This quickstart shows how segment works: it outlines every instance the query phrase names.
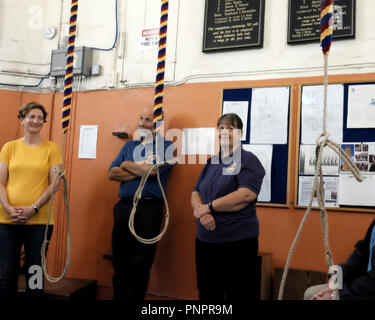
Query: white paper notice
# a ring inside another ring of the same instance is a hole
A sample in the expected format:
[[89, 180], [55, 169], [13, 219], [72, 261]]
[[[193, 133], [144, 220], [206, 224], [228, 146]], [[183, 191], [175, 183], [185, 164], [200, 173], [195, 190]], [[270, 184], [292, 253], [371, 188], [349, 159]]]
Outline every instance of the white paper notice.
[[[299, 169], [299, 174], [311, 175], [315, 175], [315, 161], [316, 157], [315, 152], [316, 145], [300, 145]], [[322, 160], [322, 169], [323, 175], [338, 175], [339, 171], [340, 157], [331, 149], [327, 147], [323, 149]]]
[[210, 155], [214, 154], [215, 150], [215, 132], [216, 132], [215, 128], [183, 128], [182, 147], [182, 154], [187, 155], [205, 155], [210, 154]]
[[348, 105], [347, 128], [375, 128], [375, 85], [350, 85], [348, 89]]
[[[321, 84], [316, 86], [303, 86], [302, 95], [302, 105], [301, 128], [301, 144], [315, 144], [317, 138], [323, 131], [323, 117], [324, 95], [324, 88]], [[343, 137], [343, 109], [344, 87], [341, 83], [337, 85], [329, 85], [327, 93], [327, 130], [330, 134], [330, 139], [337, 143], [342, 143]]]
[[339, 197], [339, 205], [360, 206], [375, 206], [375, 198], [373, 194], [375, 179], [375, 175], [366, 173], [362, 173], [363, 181], [359, 183], [352, 174], [340, 174], [339, 179], [339, 186], [340, 190]]
[[81, 125], [80, 128], [80, 136], [79, 147], [78, 158], [96, 159], [97, 136], [98, 130], [98, 125]]
[[[338, 201], [339, 177], [323, 177], [324, 188], [325, 192], [325, 207], [339, 207]], [[298, 206], [308, 206], [310, 201], [314, 176], [299, 176], [298, 197]], [[314, 197], [312, 205], [314, 207], [318, 207], [317, 197]]]
[[241, 119], [243, 124], [243, 134], [241, 140], [246, 140], [247, 127], [248, 117], [248, 101], [224, 101], [223, 106], [223, 115], [229, 113], [234, 113], [238, 115]]
[[287, 144], [288, 128], [289, 93], [289, 87], [276, 87], [274, 88], [256, 88], [252, 89], [251, 115], [250, 138], [250, 144]]
[[265, 170], [265, 176], [262, 185], [261, 190], [258, 196], [258, 201], [267, 202], [271, 202], [271, 169], [272, 159], [273, 145], [243, 145], [244, 150], [252, 152], [259, 160], [263, 166]]

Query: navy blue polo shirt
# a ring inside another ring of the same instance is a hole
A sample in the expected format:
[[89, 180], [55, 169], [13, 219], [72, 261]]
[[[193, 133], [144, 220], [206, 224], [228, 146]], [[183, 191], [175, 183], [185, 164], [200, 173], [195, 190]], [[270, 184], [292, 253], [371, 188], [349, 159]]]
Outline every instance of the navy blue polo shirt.
[[[111, 165], [109, 169], [120, 166], [123, 161], [134, 161], [136, 162], [143, 159], [152, 160], [154, 164], [156, 163], [155, 154], [155, 140], [151, 143], [145, 145], [141, 145], [141, 141], [129, 140], [123, 147]], [[140, 183], [141, 177], [125, 182], [121, 182], [118, 194], [120, 198], [124, 198], [133, 199], [135, 193]], [[156, 176], [149, 176], [142, 193], [142, 198], [147, 197], [162, 198], [162, 194]], [[168, 161], [173, 159], [173, 153], [174, 147], [171, 141], [165, 140], [158, 136], [158, 155], [161, 161]], [[168, 164], [159, 168], [160, 177], [164, 190], [166, 190], [166, 184], [173, 165]]]
[[[215, 156], [209, 159], [206, 165], [203, 169], [193, 191], [199, 192], [204, 204], [226, 195], [235, 191], [239, 188], [247, 188], [258, 195], [260, 191], [265, 171], [262, 165], [258, 159], [253, 153], [246, 151], [241, 148], [241, 162], [235, 160], [227, 165]], [[212, 231], [207, 230], [200, 222], [199, 219], [196, 219], [197, 232], [196, 237], [201, 241], [214, 243], [231, 242], [256, 237], [259, 235], [259, 223], [256, 214], [256, 199], [241, 210], [234, 212], [218, 212], [212, 213], [217, 227]], [[223, 174], [223, 170], [229, 171], [237, 167], [237, 174]]]

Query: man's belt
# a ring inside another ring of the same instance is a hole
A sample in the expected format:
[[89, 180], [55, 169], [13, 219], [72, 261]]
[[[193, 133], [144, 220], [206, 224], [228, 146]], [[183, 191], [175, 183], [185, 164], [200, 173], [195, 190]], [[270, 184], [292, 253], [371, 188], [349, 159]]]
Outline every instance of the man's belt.
[[[152, 197], [141, 197], [143, 198], [139, 199], [139, 203], [153, 201], [160, 201], [164, 200], [162, 198]], [[133, 198], [121, 198], [121, 200], [127, 203], [133, 204]]]

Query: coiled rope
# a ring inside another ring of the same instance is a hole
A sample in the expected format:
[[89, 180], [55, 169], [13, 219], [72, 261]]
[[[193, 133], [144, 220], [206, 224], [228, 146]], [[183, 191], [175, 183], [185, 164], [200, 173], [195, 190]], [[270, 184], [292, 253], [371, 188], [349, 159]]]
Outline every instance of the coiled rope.
[[[64, 277], [68, 269], [70, 262], [70, 216], [68, 200], [67, 184], [65, 178], [64, 161], [65, 153], [66, 135], [70, 119], [70, 114], [72, 102], [73, 69], [75, 40], [76, 34], [76, 25], [78, 10], [78, 0], [72, 0], [71, 3], [70, 17], [69, 32], [67, 53], [66, 62], [66, 68], [64, 84], [64, 96], [62, 112], [63, 145], [62, 148], [62, 170], [59, 171], [54, 179], [49, 208], [49, 212], [46, 227], [43, 245], [41, 251], [42, 266], [46, 279], [51, 282], [57, 282]], [[50, 218], [52, 213], [53, 195], [57, 190], [60, 180], [63, 180], [64, 194], [64, 200], [67, 228], [67, 255], [65, 267], [61, 275], [57, 277], [54, 277], [48, 274], [46, 262], [46, 252], [49, 241], [47, 238], [49, 223], [50, 225]]]
[[[165, 64], [166, 54], [167, 25], [168, 21], [168, 8], [169, 0], [161, 0], [161, 6], [160, 27], [159, 34], [159, 42], [158, 59], [155, 86], [154, 103], [153, 122], [155, 141], [156, 164], [150, 167], [142, 177], [139, 185], [133, 199], [133, 207], [129, 219], [128, 225], [130, 231], [139, 242], [146, 244], [152, 244], [158, 242], [166, 232], [169, 221], [169, 209], [164, 189], [160, 179], [159, 168], [169, 163], [160, 161], [158, 154], [158, 140], [156, 136], [161, 127], [163, 120], [163, 111], [162, 107], [163, 103], [164, 87]], [[143, 189], [152, 170], [156, 170], [157, 179], [166, 207], [164, 227], [160, 234], [154, 238], [148, 239], [143, 238], [137, 235], [134, 226], [134, 218], [138, 203], [141, 198]]]
[[[129, 219], [129, 229], [136, 239], [140, 242], [146, 244], [152, 244], [160, 241], [163, 236], [166, 232], [169, 222], [169, 209], [167, 200], [165, 192], [160, 179], [159, 168], [162, 166], [166, 165], [166, 162], [160, 162], [150, 167], [147, 171], [142, 177], [138, 188], [134, 196], [133, 201], [133, 207]], [[164, 227], [160, 234], [150, 239], [143, 238], [137, 235], [134, 226], [134, 221], [135, 215], [139, 200], [141, 199], [143, 189], [152, 170], [156, 170], [157, 179], [161, 190], [166, 208]]]
[[[278, 299], [282, 300], [284, 288], [291, 260], [296, 246], [301, 234], [304, 225], [308, 217], [312, 207], [313, 199], [316, 195], [320, 210], [321, 227], [324, 241], [326, 260], [329, 270], [334, 264], [331, 251], [329, 246], [328, 231], [328, 218], [325, 206], [325, 199], [323, 179], [322, 168], [322, 156], [324, 148], [328, 146], [330, 148], [339, 155], [340, 158], [344, 160], [355, 177], [360, 183], [363, 179], [357, 166], [354, 165], [350, 159], [339, 145], [328, 138], [329, 134], [326, 127], [327, 117], [327, 100], [328, 78], [328, 56], [332, 40], [333, 28], [332, 29], [333, 19], [333, 0], [321, 0], [321, 9], [320, 38], [324, 60], [324, 97], [323, 120], [323, 133], [318, 136], [316, 140], [316, 153], [315, 172], [312, 190], [308, 207], [300, 225], [289, 252], [286, 264], [284, 269], [279, 292]], [[338, 288], [333, 288], [333, 300], [339, 300]]]

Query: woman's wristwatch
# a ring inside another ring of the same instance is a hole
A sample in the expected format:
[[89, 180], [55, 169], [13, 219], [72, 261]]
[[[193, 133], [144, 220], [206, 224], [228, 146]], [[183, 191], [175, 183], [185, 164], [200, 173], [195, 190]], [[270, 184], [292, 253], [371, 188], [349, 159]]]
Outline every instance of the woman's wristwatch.
[[215, 213], [215, 209], [214, 211], [212, 204], [212, 202], [211, 200], [208, 204], [208, 206], [210, 210], [211, 213]]
[[38, 207], [34, 204], [32, 204], [33, 210], [34, 208], [34, 212], [36, 215], [39, 211]]

